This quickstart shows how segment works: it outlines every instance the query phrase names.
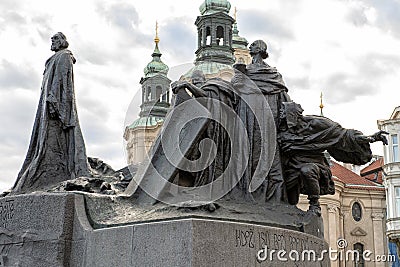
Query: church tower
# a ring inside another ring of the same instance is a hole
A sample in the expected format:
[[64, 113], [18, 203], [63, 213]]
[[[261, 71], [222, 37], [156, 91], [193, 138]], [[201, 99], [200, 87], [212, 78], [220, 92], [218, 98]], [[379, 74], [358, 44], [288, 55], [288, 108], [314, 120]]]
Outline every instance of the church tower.
[[195, 70], [199, 70], [203, 72], [207, 78], [219, 77], [229, 79], [233, 76], [233, 72], [232, 65], [235, 63], [234, 50], [232, 46], [233, 42], [232, 36], [234, 19], [229, 14], [231, 4], [226, 0], [205, 0], [201, 5], [199, 9], [201, 15], [197, 17], [195, 24], [197, 28], [198, 37], [197, 38], [198, 47], [195, 53], [196, 54], [195, 65], [192, 69], [182, 76], [182, 79], [190, 79], [191, 75]]
[[235, 61], [233, 54], [232, 43], [232, 27], [234, 20], [229, 14], [231, 6], [229, 2], [225, 0], [207, 0], [199, 7], [201, 16], [197, 17], [195, 24], [197, 26], [198, 36], [198, 48], [196, 52], [196, 62], [201, 62], [208, 61], [217, 62], [223, 64], [232, 65]]
[[167, 77], [169, 69], [169, 67], [161, 61], [161, 53], [158, 46], [160, 40], [158, 36], [158, 25], [156, 25], [156, 36], [154, 40], [155, 46], [152, 56], [152, 60], [147, 65], [144, 69], [144, 76], [140, 80], [142, 96], [141, 110], [139, 114], [139, 118], [135, 120], [132, 124], [125, 129], [124, 138], [127, 143], [126, 147], [129, 164], [137, 164], [143, 161], [145, 156], [155, 139], [163, 123], [168, 110], [170, 106], [170, 91], [169, 91], [171, 80]]
[[155, 48], [152, 54], [152, 61], [148, 63], [144, 70], [144, 77], [141, 78], [140, 83], [142, 86], [142, 100], [141, 111], [139, 116], [142, 118], [154, 117], [165, 118], [167, 112], [170, 105], [169, 103], [170, 101], [169, 89], [171, 81], [167, 76], [169, 69], [169, 67], [161, 61], [161, 53], [158, 46], [159, 41], [158, 32], [158, 26], [156, 26]]

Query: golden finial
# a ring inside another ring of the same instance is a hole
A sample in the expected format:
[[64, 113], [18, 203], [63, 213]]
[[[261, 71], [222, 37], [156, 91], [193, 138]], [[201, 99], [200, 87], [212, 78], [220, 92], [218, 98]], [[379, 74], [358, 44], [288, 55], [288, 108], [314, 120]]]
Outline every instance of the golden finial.
[[321, 91], [320, 98], [320, 107], [319, 105], [321, 112], [321, 116], [323, 116], [323, 107], [324, 109], [323, 100], [323, 95]]
[[237, 9], [235, 6], [234, 11], [234, 19], [236, 23], [237, 20]]
[[158, 36], [158, 23], [156, 20], [156, 35], [154, 40], [156, 44], [158, 44], [160, 40]]

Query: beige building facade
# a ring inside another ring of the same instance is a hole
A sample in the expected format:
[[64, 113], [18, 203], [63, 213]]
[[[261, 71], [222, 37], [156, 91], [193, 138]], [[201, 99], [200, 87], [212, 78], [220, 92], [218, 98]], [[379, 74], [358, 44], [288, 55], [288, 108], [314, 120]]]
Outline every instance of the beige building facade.
[[386, 206], [387, 204], [386, 233], [389, 240], [397, 245], [397, 251], [399, 251], [400, 245], [400, 153], [399, 147], [400, 129], [400, 107], [396, 107], [388, 120], [379, 120], [378, 125], [379, 129], [388, 132], [388, 145], [384, 147], [384, 164], [382, 168], [383, 179], [386, 190], [387, 198]]
[[[331, 170], [334, 176], [335, 188], [335, 195], [330, 195], [322, 196], [320, 200], [324, 225], [324, 238], [332, 249], [340, 251], [344, 257], [331, 261], [331, 267], [358, 266], [368, 266], [372, 267], [377, 266], [390, 266], [383, 262], [373, 262], [361, 261], [357, 263], [352, 260], [352, 256], [348, 261], [345, 257], [346, 253], [350, 253], [349, 250], [368, 250], [372, 251], [371, 258], [375, 255], [388, 255], [388, 249], [387, 240], [385, 234], [385, 224], [386, 200], [384, 187], [378, 183], [373, 182], [349, 170], [334, 161]], [[308, 209], [308, 201], [306, 196], [302, 196], [298, 207], [304, 210]], [[338, 242], [345, 242], [346, 246], [342, 249], [338, 246]]]

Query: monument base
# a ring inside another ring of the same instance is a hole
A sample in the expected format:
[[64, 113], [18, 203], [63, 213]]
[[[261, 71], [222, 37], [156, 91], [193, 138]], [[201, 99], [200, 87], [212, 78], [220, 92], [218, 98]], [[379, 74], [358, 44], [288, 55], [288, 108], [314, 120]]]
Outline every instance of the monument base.
[[320, 259], [323, 249], [327, 250], [327, 244], [323, 239], [299, 231], [258, 224], [233, 221], [225, 219], [199, 218], [168, 219], [150, 222], [135, 222], [95, 229], [87, 216], [85, 197], [79, 194], [43, 193], [7, 197], [0, 199], [1, 213], [0, 244], [0, 266], [108, 266], [242, 266], [330, 266], [328, 258]]

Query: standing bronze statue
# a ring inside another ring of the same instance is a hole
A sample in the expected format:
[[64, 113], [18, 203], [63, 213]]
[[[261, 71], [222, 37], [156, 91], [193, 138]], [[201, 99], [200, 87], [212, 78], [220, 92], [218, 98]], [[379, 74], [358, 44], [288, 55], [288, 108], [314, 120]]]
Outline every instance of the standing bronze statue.
[[[262, 130], [263, 126], [263, 122], [257, 120], [254, 116], [254, 112], [249, 107], [248, 103], [239, 100], [236, 110], [239, 116], [245, 122], [249, 138], [250, 152], [248, 166], [242, 181], [245, 185], [242, 189], [247, 190], [247, 185], [254, 179], [264, 180], [261, 187], [258, 191], [253, 193], [252, 197], [260, 201], [266, 201], [270, 200], [279, 201], [286, 201], [283, 177], [280, 156], [280, 152], [278, 147], [273, 151], [274, 155], [266, 157], [273, 157], [273, 159], [268, 172], [255, 173], [256, 168], [267, 164], [264, 159], [260, 158], [263, 146], [270, 146], [273, 144], [265, 144], [262, 140], [261, 136], [267, 137], [267, 135], [276, 136], [277, 125], [279, 125], [279, 111], [283, 102], [290, 101], [287, 88], [280, 74], [275, 67], [270, 66], [263, 60], [268, 58], [267, 45], [263, 40], [256, 40], [250, 45], [249, 50], [252, 59], [252, 63], [248, 65], [240, 64], [234, 66], [249, 78], [252, 82], [246, 81], [237, 83], [237, 79], [244, 79], [237, 74], [232, 81], [241, 96], [252, 94], [255, 96], [254, 101], [258, 97], [263, 97], [266, 103], [261, 106], [257, 104], [256, 108], [261, 109], [267, 112], [267, 105], [272, 113], [274, 125], [269, 125], [268, 129]], [[255, 86], [257, 90], [249, 89]], [[269, 141], [276, 142], [277, 139]]]
[[32, 133], [29, 147], [26, 158], [20, 171], [12, 191], [18, 193], [34, 191], [42, 188], [51, 184], [55, 184], [65, 180], [73, 179], [80, 176], [85, 176], [89, 175], [89, 170], [84, 141], [79, 124], [75, 100], [73, 66], [76, 61], [71, 52], [67, 49], [69, 45], [64, 34], [58, 31], [51, 39], [51, 50], [56, 53], [46, 61], [41, 90], [40, 98]]

